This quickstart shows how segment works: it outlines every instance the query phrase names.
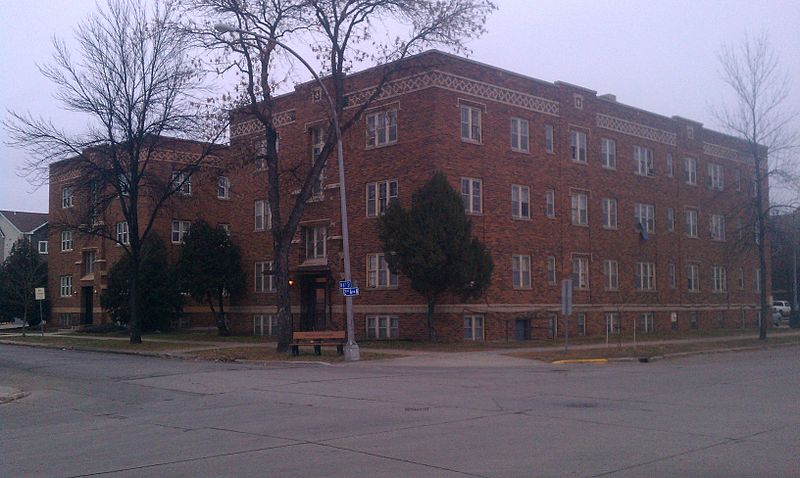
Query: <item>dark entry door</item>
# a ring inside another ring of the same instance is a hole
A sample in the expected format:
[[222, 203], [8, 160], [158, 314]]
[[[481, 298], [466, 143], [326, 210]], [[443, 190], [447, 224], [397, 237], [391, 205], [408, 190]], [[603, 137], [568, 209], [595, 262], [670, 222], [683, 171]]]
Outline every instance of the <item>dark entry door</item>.
[[326, 277], [322, 276], [310, 276], [300, 280], [301, 292], [301, 315], [299, 329], [304, 331], [319, 330], [325, 330], [327, 327], [327, 306], [329, 301], [328, 292], [328, 282]]
[[87, 287], [82, 287], [82, 300], [83, 306], [81, 323], [85, 325], [91, 325], [93, 322], [93, 289], [92, 285]]
[[515, 339], [519, 341], [529, 340], [531, 331], [530, 323], [530, 319], [517, 319], [515, 322]]

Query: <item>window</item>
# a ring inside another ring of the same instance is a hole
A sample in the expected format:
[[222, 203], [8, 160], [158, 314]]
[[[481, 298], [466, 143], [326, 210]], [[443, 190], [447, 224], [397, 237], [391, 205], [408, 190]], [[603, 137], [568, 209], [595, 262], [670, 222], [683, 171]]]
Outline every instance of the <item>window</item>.
[[725, 230], [725, 217], [721, 215], [711, 215], [710, 229], [711, 239], [717, 241], [725, 241], [726, 237]]
[[544, 127], [545, 149], [547, 153], [554, 153], [554, 129], [552, 125], [546, 124], [545, 123]]
[[89, 206], [90, 210], [89, 212], [91, 224], [94, 225], [98, 223], [99, 203], [99, 187], [97, 181], [93, 180], [89, 182]]
[[695, 264], [689, 264], [686, 266], [687, 280], [687, 290], [691, 292], [699, 292], [699, 265]]
[[399, 337], [399, 320], [397, 317], [389, 316], [366, 316], [367, 338], [370, 339], [395, 339]]
[[398, 184], [397, 180], [388, 180], [379, 182], [367, 183], [366, 190], [367, 217], [376, 217], [384, 214], [391, 201], [397, 200], [398, 196]]
[[667, 208], [667, 225], [668, 231], [673, 232], [675, 227], [675, 220], [674, 209], [672, 208]]
[[326, 227], [322, 226], [317, 226], [315, 227], [310, 227], [305, 229], [306, 259], [310, 260], [317, 259], [326, 259]]
[[183, 243], [192, 223], [188, 221], [173, 220], [172, 223], [171, 237], [172, 243], [177, 244]]
[[572, 276], [574, 289], [583, 290], [589, 289], [589, 257], [578, 256], [572, 258]]
[[653, 313], [642, 313], [639, 318], [641, 326], [641, 333], [652, 333], [654, 330], [654, 317]]
[[725, 267], [717, 266], [712, 266], [712, 290], [715, 292], [727, 292], [727, 272]]
[[260, 262], [255, 262], [254, 271], [254, 292], [259, 293], [272, 292], [276, 291], [276, 285], [272, 271], [273, 261], [264, 261]]
[[638, 146], [633, 146], [633, 156], [635, 167], [635, 174], [642, 176], [655, 176], [654, 163], [653, 150]]
[[464, 105], [460, 105], [461, 127], [461, 137], [463, 141], [481, 142], [481, 110], [475, 107]]
[[689, 139], [694, 139], [695, 135], [694, 134], [694, 127], [690, 125], [687, 125], [686, 130], [688, 140]]
[[62, 189], [62, 208], [70, 208], [74, 206], [74, 191], [73, 187], [66, 187]]
[[614, 140], [606, 138], [601, 138], [601, 162], [603, 167], [609, 169], [616, 169], [616, 144]]
[[254, 203], [254, 231], [261, 231], [271, 228], [271, 209], [269, 203], [264, 200], [256, 200]]
[[671, 330], [673, 331], [677, 331], [678, 329], [678, 314], [674, 312], [673, 312], [671, 313], [670, 314], [670, 318]]
[[555, 285], [557, 280], [556, 275], [556, 260], [555, 256], [547, 256], [546, 263], [546, 267], [547, 281], [548, 285]]
[[39, 254], [48, 254], [48, 241], [38, 241], [38, 250]]
[[608, 229], [617, 229], [617, 203], [616, 199], [610, 198], [603, 198], [602, 202], [603, 224], [603, 228]]
[[187, 172], [172, 172], [172, 186], [177, 194], [186, 196], [190, 196], [192, 192], [192, 187], [190, 174]]
[[654, 205], [637, 203], [635, 205], [635, 218], [638, 225], [641, 225], [641, 228], [648, 233], [655, 233], [655, 220]]
[[743, 268], [739, 268], [738, 275], [738, 286], [739, 290], [743, 290], [745, 286], [744, 272]]
[[669, 263], [668, 267], [669, 279], [669, 284], [670, 288], [675, 289], [677, 286], [676, 267], [674, 263]]
[[526, 120], [518, 118], [511, 118], [511, 146], [512, 150], [522, 152], [529, 152], [529, 122]]
[[697, 226], [698, 218], [698, 212], [692, 209], [688, 209], [685, 211], [686, 225], [686, 233], [688, 237], [697, 238], [698, 236], [698, 230]]
[[530, 218], [530, 190], [528, 186], [512, 185], [511, 197], [512, 201], [512, 217], [519, 219], [526, 219]]
[[383, 146], [396, 143], [397, 141], [397, 110], [393, 109], [391, 110], [378, 112], [366, 115], [367, 131], [367, 147]]
[[531, 280], [530, 255], [512, 255], [512, 281], [514, 289], [529, 289], [531, 286]]
[[755, 291], [760, 293], [761, 291], [761, 270], [756, 268], [755, 273]]
[[655, 264], [647, 262], [637, 262], [635, 268], [635, 279], [636, 289], [640, 291], [654, 291], [656, 288], [656, 279]]
[[220, 199], [230, 199], [230, 179], [224, 176], [219, 176], [217, 184], [217, 197]]
[[[312, 166], [317, 160], [325, 146], [326, 140], [326, 133], [324, 128], [320, 127], [314, 127], [310, 129], [311, 137], [311, 150], [312, 154], [311, 156]], [[322, 168], [319, 176], [313, 186], [313, 192], [314, 196], [318, 196], [322, 193], [323, 183], [326, 177], [327, 169], [327, 162]]]
[[588, 225], [588, 196], [584, 193], [571, 193], [571, 219], [573, 225]]
[[73, 232], [70, 230], [66, 230], [61, 232], [61, 251], [71, 251], [73, 248]]
[[717, 190], [722, 191], [724, 187], [724, 179], [723, 166], [718, 164], [708, 163], [708, 187]]
[[120, 244], [124, 245], [128, 245], [130, 238], [129, 231], [129, 227], [126, 221], [116, 223], [116, 241]]
[[697, 163], [695, 159], [686, 157], [688, 158], [684, 158], [684, 178], [687, 184], [696, 185], [697, 175]]
[[605, 319], [606, 335], [616, 335], [620, 334], [621, 330], [620, 323], [620, 317], [618, 313], [605, 313]]
[[556, 338], [558, 331], [558, 315], [554, 313], [550, 313], [547, 315], [548, 321], [548, 337], [552, 339]]
[[83, 268], [84, 276], [91, 274], [93, 274], [94, 270], [94, 266], [96, 255], [95, 251], [85, 251], [83, 254]]
[[698, 313], [696, 312], [691, 312], [690, 315], [690, 329], [693, 330], [697, 330], [698, 328]]
[[580, 336], [586, 336], [586, 313], [577, 313], [576, 316], [576, 322], [577, 334]]
[[464, 317], [464, 340], [484, 340], [484, 317], [479, 315], [469, 315]]
[[604, 260], [604, 289], [608, 291], [614, 291], [618, 290], [619, 286], [618, 263], [616, 260]]
[[480, 179], [468, 178], [461, 178], [461, 192], [465, 210], [469, 214], [480, 214], [482, 210], [482, 183]]
[[230, 224], [226, 223], [220, 223], [219, 222], [218, 227], [225, 232], [227, 236], [230, 236]]
[[671, 153], [666, 154], [666, 160], [667, 176], [669, 177], [673, 177], [674, 175], [674, 170], [673, 157]]
[[384, 254], [380, 253], [368, 254], [367, 259], [367, 276], [368, 280], [367, 286], [370, 288], [393, 288], [398, 286], [398, 275], [391, 272], [385, 259]]
[[73, 295], [72, 288], [72, 275], [61, 275], [60, 278], [60, 297], [70, 297]]
[[546, 217], [552, 218], [555, 217], [554, 191], [555, 190], [546, 190], [546, 206], [545, 213]]
[[265, 315], [259, 314], [253, 316], [254, 336], [276, 336], [278, 331], [277, 316], [273, 315]]
[[59, 316], [59, 327], [62, 328], [68, 328], [72, 326], [72, 315], [69, 313], [60, 313]]
[[587, 163], [586, 150], [586, 133], [572, 130], [570, 132], [570, 142], [571, 160], [579, 162]]

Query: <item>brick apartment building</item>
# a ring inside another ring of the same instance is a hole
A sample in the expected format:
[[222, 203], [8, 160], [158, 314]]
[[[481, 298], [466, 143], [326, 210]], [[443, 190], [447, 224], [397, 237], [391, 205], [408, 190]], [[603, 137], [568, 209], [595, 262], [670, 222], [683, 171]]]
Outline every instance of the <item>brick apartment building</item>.
[[[614, 97], [562, 82], [549, 83], [433, 50], [407, 60], [357, 124], [344, 137], [353, 280], [362, 290], [354, 302], [357, 338], [427, 338], [424, 299], [410, 289], [407, 278], [390, 273], [382, 257], [375, 223], [389, 200], [409, 206], [412, 193], [439, 169], [462, 194], [475, 234], [485, 242], [496, 264], [491, 285], [483, 298], [466, 303], [449, 296], [437, 305], [436, 335], [447, 340], [510, 340], [553, 336], [564, 331], [559, 312], [561, 278], [574, 277], [575, 314], [569, 324], [571, 336], [629, 332], [634, 326], [641, 332], [751, 326], [758, 322], [757, 257], [751, 214], [753, 170], [739, 141], [681, 117], [665, 117], [618, 103]], [[274, 285], [268, 273], [271, 259], [270, 211], [266, 199], [266, 173], [253, 159], [260, 143], [258, 122], [233, 113], [229, 149], [222, 162], [230, 200], [217, 200], [214, 188], [198, 189], [183, 205], [179, 196], [171, 217], [164, 217], [162, 230], [201, 216], [211, 223], [225, 223], [242, 250], [249, 291], [229, 308], [235, 332], [271, 335], [276, 311]], [[335, 285], [343, 277], [338, 172], [332, 156], [316, 196], [307, 205], [289, 262], [295, 329], [342, 329], [345, 304]], [[317, 85], [305, 82], [277, 100], [281, 158], [286, 168], [309, 168], [327, 119]], [[381, 69], [370, 69], [347, 77], [348, 105], [360, 105], [376, 85]], [[67, 261], [52, 261], [59, 238], [51, 237], [51, 290], [58, 290], [62, 266], [85, 272], [85, 257], [73, 251]], [[59, 210], [68, 174], [51, 181], [51, 211]], [[285, 174], [282, 205], [287, 208], [300, 185]], [[78, 311], [76, 297], [54, 302], [54, 314]], [[98, 257], [111, 261], [115, 251], [97, 242]], [[80, 290], [103, 284], [83, 277]], [[211, 324], [198, 315], [191, 325]], [[198, 184], [217, 182], [209, 176]]]

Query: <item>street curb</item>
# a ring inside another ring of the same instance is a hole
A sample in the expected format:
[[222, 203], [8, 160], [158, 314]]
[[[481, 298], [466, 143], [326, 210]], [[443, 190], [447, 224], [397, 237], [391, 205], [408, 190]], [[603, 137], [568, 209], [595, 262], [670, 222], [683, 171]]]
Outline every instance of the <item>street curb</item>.
[[0, 344], [24, 347], [34, 347], [52, 349], [81, 351], [86, 352], [106, 353], [124, 355], [136, 355], [149, 357], [166, 358], [185, 359], [190, 360], [196, 358], [189, 356], [159, 352], [143, 351], [135, 351], [97, 348], [51, 344], [29, 343], [23, 343], [12, 341], [0, 340]]
[[636, 356], [612, 358], [606, 359], [610, 362], [635, 362], [646, 363], [673, 358], [677, 358], [698, 355], [722, 353], [757, 350], [767, 350], [771, 348], [794, 346], [800, 345], [800, 344], [786, 343], [784, 344], [766, 344], [766, 346], [754, 346], [704, 350], [685, 352], [678, 352], [660, 355], [650, 356]]
[[550, 363], [555, 364], [559, 365], [564, 364], [605, 364], [609, 362], [609, 359], [605, 358], [597, 358], [593, 359], [573, 359], [557, 360]]

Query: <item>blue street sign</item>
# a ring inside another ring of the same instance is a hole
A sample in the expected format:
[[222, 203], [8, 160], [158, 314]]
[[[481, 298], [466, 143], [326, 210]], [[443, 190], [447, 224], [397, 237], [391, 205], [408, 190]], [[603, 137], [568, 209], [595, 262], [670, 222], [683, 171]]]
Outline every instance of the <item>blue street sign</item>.
[[339, 288], [342, 289], [347, 289], [352, 288], [352, 282], [347, 280], [341, 280], [343, 281], [339, 281]]
[[355, 288], [350, 287], [352, 288], [344, 288], [343, 287], [342, 292], [345, 297], [350, 296], [358, 296], [359, 294], [359, 288], [355, 287]]

